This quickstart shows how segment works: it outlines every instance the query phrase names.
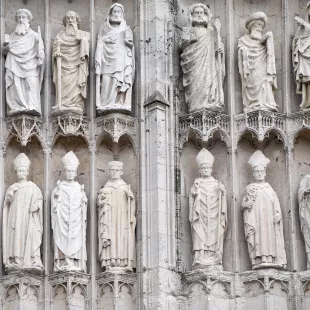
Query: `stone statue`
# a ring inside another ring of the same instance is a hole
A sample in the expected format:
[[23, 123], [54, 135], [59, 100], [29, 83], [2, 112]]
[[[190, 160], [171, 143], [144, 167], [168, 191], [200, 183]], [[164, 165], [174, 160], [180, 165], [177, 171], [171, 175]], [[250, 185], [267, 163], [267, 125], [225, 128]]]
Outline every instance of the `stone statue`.
[[274, 98], [274, 92], [277, 88], [276, 72], [274, 46], [273, 36], [272, 32], [268, 32], [263, 35], [262, 32], [267, 23], [267, 17], [265, 13], [261, 12], [256, 12], [249, 17], [245, 23], [245, 27], [249, 32], [238, 40], [238, 62], [242, 85], [242, 93], [244, 112], [248, 112], [256, 110], [277, 111], [279, 110]]
[[65, 176], [65, 181], [58, 181], [52, 193], [51, 204], [51, 214], [53, 234], [54, 244], [54, 271], [77, 271], [86, 272], [86, 263], [87, 259], [86, 246], [87, 203], [87, 198], [84, 190], [84, 186], [75, 181], [77, 174], [77, 170], [79, 163], [78, 159], [74, 153], [70, 151], [61, 160], [64, 168]]
[[15, 19], [17, 24], [14, 32], [10, 35], [5, 35], [5, 40], [3, 44], [3, 52], [6, 56], [5, 67], [6, 100], [7, 104], [7, 112], [9, 116], [26, 113], [26, 114], [41, 115], [40, 91], [41, 89], [44, 71], [44, 47], [39, 27], [37, 33], [30, 28], [30, 23], [32, 19], [32, 13], [26, 9], [20, 9], [16, 11]]
[[227, 225], [227, 204], [226, 191], [222, 183], [214, 179], [211, 174], [214, 160], [213, 155], [206, 149], [202, 149], [197, 156], [196, 159], [200, 174], [199, 178], [195, 179], [193, 186], [191, 187], [189, 199], [189, 218], [191, 225], [193, 248], [193, 260], [192, 264], [194, 269], [200, 269], [214, 267], [222, 269], [222, 262], [224, 235]]
[[284, 269], [286, 268], [287, 262], [284, 244], [283, 229], [283, 219], [278, 196], [269, 184], [265, 182], [266, 172], [266, 167], [271, 160], [265, 157], [261, 151], [257, 150], [251, 157], [248, 163], [252, 166], [255, 183], [249, 184], [246, 188], [242, 204], [246, 240], [248, 244], [248, 249], [253, 269], [270, 267]]
[[15, 271], [26, 271], [38, 273], [43, 273], [44, 269], [41, 260], [40, 247], [42, 242], [43, 226], [43, 199], [42, 194], [37, 185], [27, 179], [29, 172], [30, 161], [24, 153], [20, 153], [14, 160], [14, 164], [18, 182], [10, 186], [7, 191], [5, 196], [3, 208], [3, 260], [5, 268], [8, 273]]
[[124, 9], [122, 5], [118, 3], [114, 3], [110, 8], [106, 18], [105, 22], [100, 29], [98, 36], [96, 53], [95, 57], [96, 77], [96, 104], [98, 113], [106, 111], [113, 110], [126, 112], [131, 111], [132, 89], [134, 78], [135, 68], [134, 55], [133, 34], [124, 17]]
[[54, 115], [64, 114], [70, 112], [83, 115], [84, 111], [84, 100], [87, 96], [88, 63], [90, 40], [90, 34], [79, 29], [80, 18], [78, 14], [70, 10], [63, 18], [63, 23], [65, 27], [65, 30], [59, 32], [56, 36], [53, 45], [53, 79], [56, 89], [56, 105], [51, 109]]
[[310, 1], [306, 5], [307, 12], [305, 20], [301, 19], [302, 18], [296, 16], [295, 18], [299, 27], [297, 31], [293, 40], [292, 48], [293, 52], [293, 59], [294, 73], [296, 85], [296, 94], [302, 94], [302, 102], [300, 106], [302, 110], [308, 110], [310, 107], [310, 43]]
[[190, 6], [188, 16], [189, 14], [190, 27], [183, 29], [183, 33], [179, 44], [182, 51], [181, 58], [181, 65], [183, 73], [183, 83], [185, 90], [185, 99], [189, 108], [189, 112], [200, 110], [205, 108], [209, 110], [219, 111], [223, 110], [224, 105], [223, 81], [225, 74], [225, 64], [224, 47], [220, 35], [220, 22], [217, 18], [213, 27], [210, 22], [213, 15], [205, 4], [197, 3]]
[[121, 178], [123, 171], [123, 163], [118, 161], [109, 162], [109, 173], [111, 178], [99, 192], [97, 201], [98, 209], [98, 227], [99, 249], [99, 258], [101, 263], [101, 267], [105, 267], [109, 270], [121, 270], [132, 271], [132, 267], [135, 267], [135, 227], [136, 223], [135, 212], [135, 198], [130, 188]]
[[300, 181], [300, 186], [298, 191], [299, 211], [300, 220], [301, 224], [301, 230], [303, 234], [305, 242], [305, 246], [307, 255], [307, 269], [310, 269], [310, 174], [308, 174]]

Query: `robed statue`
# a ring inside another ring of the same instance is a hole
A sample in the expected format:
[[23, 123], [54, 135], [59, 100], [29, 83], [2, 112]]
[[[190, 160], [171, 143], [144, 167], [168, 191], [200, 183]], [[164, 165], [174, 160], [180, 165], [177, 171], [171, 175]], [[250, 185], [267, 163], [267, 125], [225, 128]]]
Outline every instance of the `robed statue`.
[[27, 181], [27, 177], [29, 173], [30, 161], [24, 153], [20, 153], [14, 160], [14, 166], [18, 181], [9, 187], [5, 195], [3, 210], [3, 262], [7, 272], [26, 271], [37, 273], [44, 273], [44, 268], [41, 261], [41, 254], [40, 247], [42, 242], [43, 228], [43, 198], [40, 189], [32, 181]]
[[293, 59], [294, 74], [296, 85], [296, 93], [302, 95], [302, 101], [300, 105], [301, 110], [308, 110], [310, 107], [310, 0], [306, 7], [306, 15], [305, 20], [295, 15], [295, 19], [297, 22], [298, 28], [292, 43]]
[[307, 255], [307, 269], [310, 269], [310, 175], [309, 173], [305, 176], [304, 176], [300, 183], [300, 186], [298, 192], [299, 209], [299, 213], [302, 235], [303, 233], [305, 243], [305, 247]]
[[70, 150], [62, 159], [63, 168], [65, 173], [65, 181], [57, 181], [57, 185], [52, 192], [51, 203], [51, 215], [53, 235], [54, 245], [54, 271], [75, 271], [86, 272], [86, 263], [87, 259], [86, 244], [87, 205], [87, 198], [85, 193], [84, 186], [75, 181], [77, 174], [77, 170], [79, 163], [78, 159], [74, 153]]
[[118, 3], [114, 3], [110, 8], [105, 21], [101, 27], [98, 36], [95, 59], [96, 77], [96, 104], [98, 112], [110, 111], [131, 112], [132, 93], [135, 71], [135, 60], [133, 40], [133, 34], [124, 17], [124, 9], [122, 5]]
[[6, 56], [5, 65], [5, 82], [6, 94], [7, 112], [9, 116], [21, 114], [41, 115], [41, 107], [40, 92], [42, 84], [44, 71], [44, 47], [40, 31], [40, 27], [38, 27], [38, 33], [34, 31], [29, 27], [33, 17], [30, 11], [26, 9], [20, 9], [16, 11], [15, 20], [17, 24], [14, 32], [10, 35], [5, 35], [5, 39], [3, 45], [3, 52]]
[[185, 100], [188, 106], [190, 113], [197, 110], [206, 109], [214, 111], [222, 111], [224, 107], [223, 81], [225, 74], [225, 62], [224, 47], [220, 35], [220, 31], [221, 25], [219, 19], [216, 19], [213, 26], [211, 24], [212, 15], [207, 5], [201, 3], [197, 3], [190, 6], [188, 15], [191, 26], [184, 28], [179, 45], [182, 51], [181, 58], [181, 65], [183, 73], [183, 84], [185, 91]]
[[56, 89], [56, 104], [52, 109], [52, 113], [55, 115], [63, 114], [71, 112], [77, 114], [83, 115], [84, 111], [84, 102], [87, 97], [87, 78], [89, 74], [89, 67], [88, 62], [89, 58], [90, 38], [90, 34], [79, 29], [80, 22], [80, 18], [78, 14], [70, 10], [63, 18], [63, 25], [65, 26], [65, 30], [60, 31], [56, 36], [53, 43], [53, 79]]
[[244, 110], [244, 112], [250, 112], [255, 110], [278, 111], [278, 107], [274, 98], [274, 92], [277, 88], [276, 70], [273, 35], [271, 31], [264, 34], [262, 32], [266, 25], [268, 20], [266, 14], [263, 12], [256, 12], [249, 17], [244, 25], [248, 32], [248, 33], [238, 40], [238, 63], [242, 86], [242, 95]]
[[135, 198], [130, 186], [121, 179], [123, 172], [123, 163], [119, 161], [113, 161], [109, 163], [109, 169], [110, 179], [100, 191], [98, 195], [97, 203], [98, 207], [98, 228], [99, 250], [99, 258], [102, 268], [109, 270], [119, 270], [132, 271], [132, 268], [135, 267], [135, 227], [136, 223], [135, 210]]
[[269, 184], [265, 182], [266, 172], [266, 167], [270, 161], [261, 151], [257, 150], [251, 157], [248, 163], [252, 166], [255, 182], [248, 185], [245, 190], [245, 195], [242, 202], [242, 206], [244, 221], [245, 237], [248, 245], [248, 249], [253, 269], [264, 268], [274, 268], [285, 269], [287, 264], [286, 254], [284, 245], [283, 224], [282, 212], [277, 194]]
[[222, 262], [224, 238], [227, 225], [227, 200], [225, 188], [223, 184], [212, 177], [212, 172], [214, 157], [207, 149], [203, 148], [199, 153], [196, 158], [197, 165], [200, 173], [200, 177], [195, 179], [190, 191], [189, 202], [189, 220], [191, 224], [192, 239], [193, 269], [216, 268], [222, 270]]

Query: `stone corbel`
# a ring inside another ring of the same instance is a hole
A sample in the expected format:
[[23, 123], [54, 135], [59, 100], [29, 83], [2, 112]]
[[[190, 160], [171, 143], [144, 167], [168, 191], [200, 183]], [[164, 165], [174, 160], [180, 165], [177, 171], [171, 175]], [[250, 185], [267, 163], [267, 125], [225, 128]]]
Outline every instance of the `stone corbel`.
[[43, 119], [38, 117], [26, 115], [19, 116], [13, 117], [6, 119], [6, 139], [7, 145], [14, 136], [17, 140], [22, 146], [26, 146], [33, 136], [37, 137], [41, 144], [44, 145], [44, 141], [43, 137], [44, 133], [44, 124]]
[[89, 142], [90, 136], [90, 122], [88, 118], [83, 116], [71, 113], [64, 115], [58, 116], [52, 119], [52, 128], [53, 136], [52, 138], [53, 144], [59, 136], [82, 136], [85, 140]]
[[128, 115], [124, 115], [119, 113], [112, 113], [97, 119], [97, 136], [102, 138], [102, 134], [108, 134], [114, 143], [118, 143], [120, 137], [126, 134], [130, 137], [135, 147], [137, 140], [137, 132], [136, 119]]

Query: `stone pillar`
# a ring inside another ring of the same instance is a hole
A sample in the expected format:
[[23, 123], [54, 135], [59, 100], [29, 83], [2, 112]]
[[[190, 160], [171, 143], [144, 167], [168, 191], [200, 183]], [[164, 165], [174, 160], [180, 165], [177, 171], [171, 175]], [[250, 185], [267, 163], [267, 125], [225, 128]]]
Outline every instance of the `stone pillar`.
[[138, 309], [177, 309], [177, 303], [176, 298], [171, 296], [176, 292], [180, 283], [179, 275], [173, 270], [176, 266], [175, 206], [174, 135], [174, 129], [175, 123], [173, 109], [173, 89], [171, 81], [172, 68], [172, 29], [171, 25], [173, 18], [171, 11], [171, 2], [160, 0], [158, 1], [140, 2], [140, 16], [141, 30], [140, 51], [142, 67], [140, 72], [141, 80], [140, 97], [141, 102], [140, 119], [141, 149], [140, 153], [141, 197], [140, 201], [142, 221], [142, 251], [141, 268], [136, 272], [143, 273], [143, 293], [143, 304]]

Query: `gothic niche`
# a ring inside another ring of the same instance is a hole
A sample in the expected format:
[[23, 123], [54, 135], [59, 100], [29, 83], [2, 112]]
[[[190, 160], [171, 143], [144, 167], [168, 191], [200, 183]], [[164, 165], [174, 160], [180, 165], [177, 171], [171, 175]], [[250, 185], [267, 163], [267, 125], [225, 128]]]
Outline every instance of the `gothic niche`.
[[[214, 264], [212, 263], [209, 267], [200, 265], [195, 266], [195, 259], [193, 251], [193, 237], [190, 221], [190, 204], [193, 208], [193, 197], [190, 198], [191, 189], [193, 189], [193, 185], [200, 175], [198, 167], [196, 162], [196, 158], [200, 151], [202, 146], [210, 151], [214, 159], [212, 175], [218, 184], [222, 184], [221, 188], [226, 194], [230, 189], [228, 181], [229, 170], [226, 145], [222, 142], [218, 133], [215, 133], [212, 139], [205, 143], [191, 135], [190, 136], [188, 142], [183, 145], [180, 161], [180, 193], [181, 197], [180, 226], [179, 226], [182, 231], [179, 234], [181, 239], [182, 249], [182, 257], [184, 268], [188, 271], [193, 269], [208, 268], [212, 268], [212, 264], [216, 268], [227, 270], [231, 268], [230, 260], [231, 250], [229, 243], [230, 234], [229, 225], [229, 213], [224, 211], [225, 217], [221, 226], [224, 229], [220, 235], [223, 237], [223, 250], [214, 250], [211, 256], [214, 255]], [[208, 266], [210, 262], [206, 262]]]

